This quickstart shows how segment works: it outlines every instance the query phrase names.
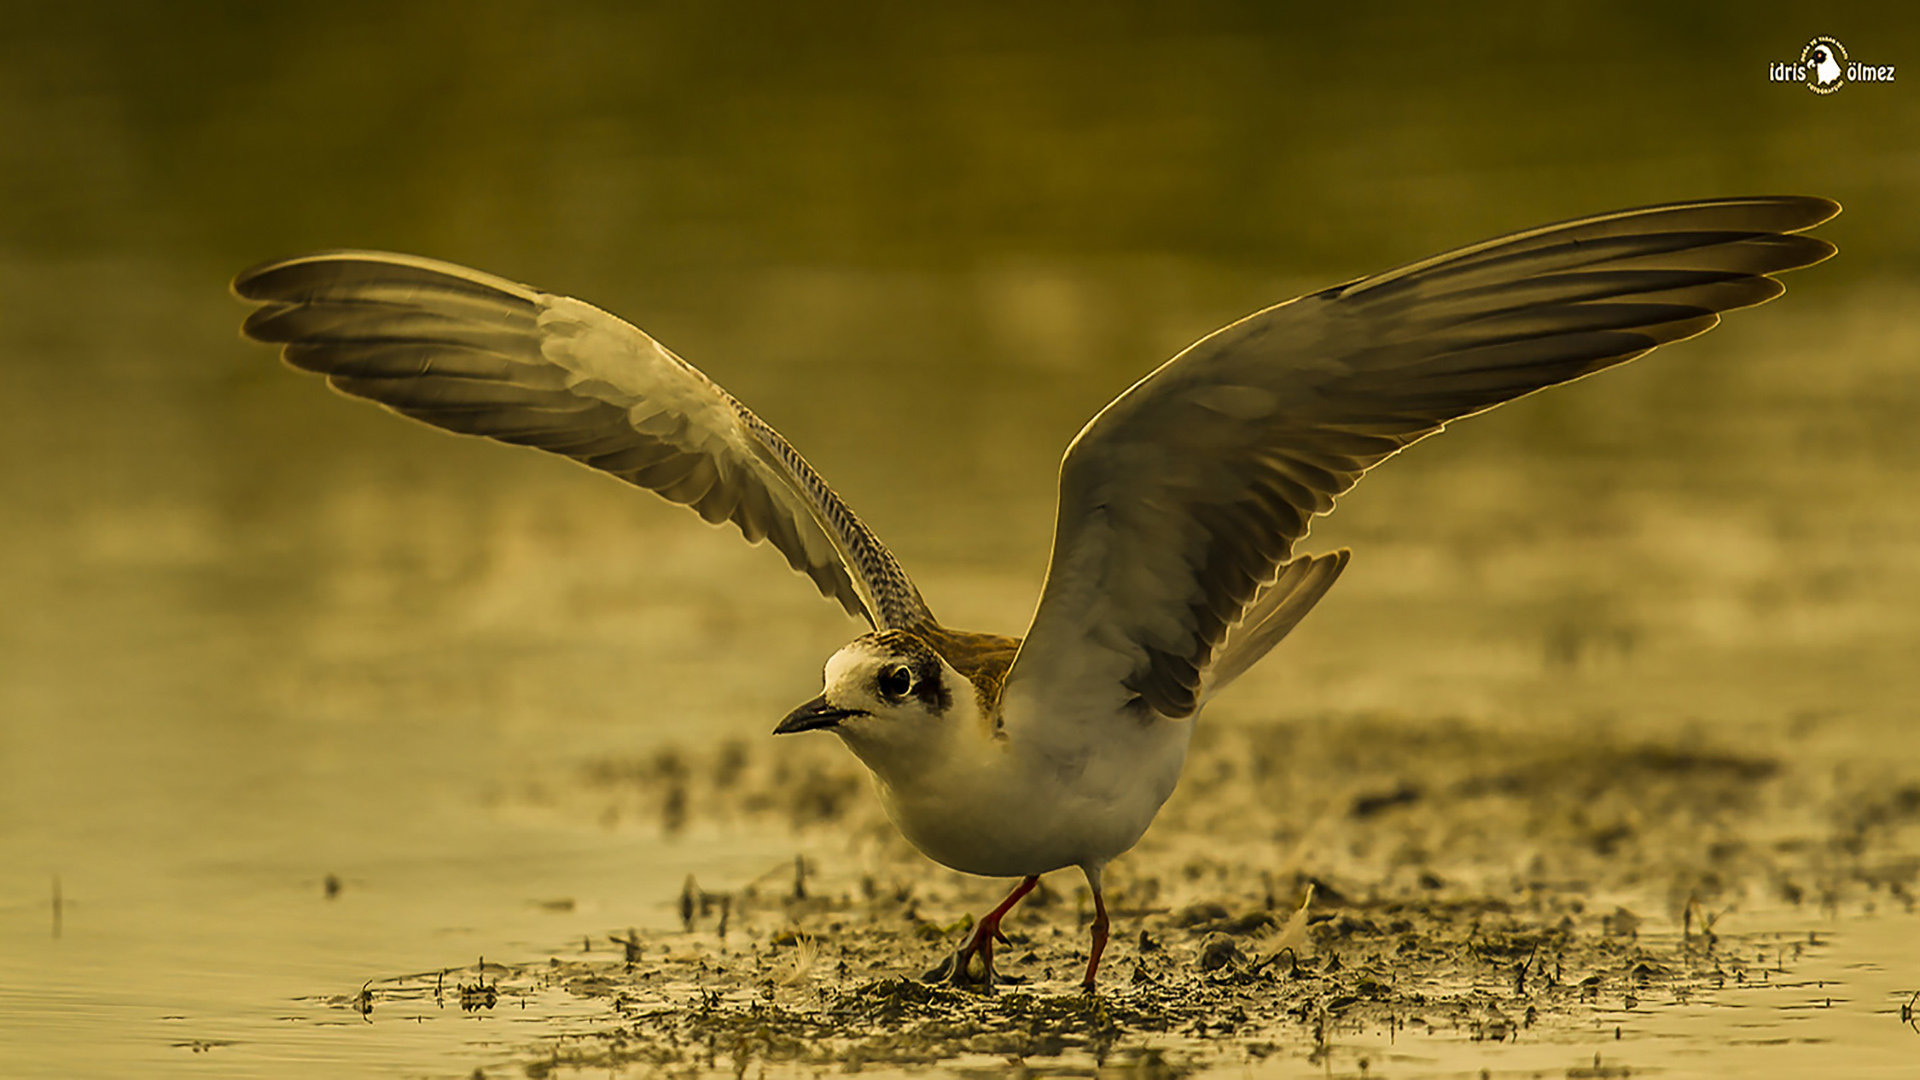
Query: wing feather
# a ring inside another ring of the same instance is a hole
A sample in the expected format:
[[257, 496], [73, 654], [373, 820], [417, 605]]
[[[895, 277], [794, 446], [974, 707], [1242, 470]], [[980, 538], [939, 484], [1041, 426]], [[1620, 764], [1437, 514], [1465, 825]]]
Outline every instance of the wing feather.
[[288, 365], [325, 376], [332, 388], [445, 430], [536, 448], [567, 457], [690, 507], [711, 523], [732, 522], [749, 542], [768, 540], [821, 591], [876, 628], [933, 626], [934, 618], [894, 557], [786, 441], [707, 377], [636, 328], [590, 305], [451, 264], [391, 253], [340, 251], [272, 262], [241, 273], [232, 287], [240, 298], [263, 305], [243, 323], [246, 336], [281, 346]]
[[[1190, 716], [1204, 697], [1263, 655], [1328, 589], [1346, 561], [1293, 560], [1294, 545], [1368, 469], [1451, 422], [1532, 392], [1606, 369], [1714, 327], [1722, 312], [1765, 302], [1784, 290], [1771, 275], [1817, 263], [1835, 252], [1824, 240], [1797, 234], [1838, 214], [1837, 203], [1812, 197], [1757, 197], [1654, 206], [1547, 226], [1477, 244], [1268, 308], [1200, 340], [1121, 395], [1081, 430], [1062, 463], [1054, 552], [1034, 620], [1006, 682], [1006, 694], [1044, 697], [1024, 704], [1033, 716], [1094, 713], [1083, 703], [1109, 699], [1166, 717]], [[1209, 682], [1224, 643], [1231, 663]]]

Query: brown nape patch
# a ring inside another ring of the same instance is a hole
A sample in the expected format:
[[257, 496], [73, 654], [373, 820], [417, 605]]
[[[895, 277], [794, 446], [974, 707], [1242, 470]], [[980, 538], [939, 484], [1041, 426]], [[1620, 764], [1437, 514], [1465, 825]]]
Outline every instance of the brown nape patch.
[[970, 681], [975, 688], [982, 716], [991, 719], [997, 728], [999, 701], [1006, 677], [1021, 644], [1021, 639], [993, 634], [954, 630], [934, 625], [920, 627], [911, 632], [936, 651], [945, 662]]

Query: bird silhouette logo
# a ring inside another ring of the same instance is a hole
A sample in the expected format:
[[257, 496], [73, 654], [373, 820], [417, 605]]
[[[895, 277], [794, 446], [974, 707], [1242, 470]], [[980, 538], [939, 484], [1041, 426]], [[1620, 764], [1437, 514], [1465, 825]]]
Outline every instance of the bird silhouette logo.
[[1846, 82], [1847, 53], [1844, 47], [1833, 37], [1819, 36], [1808, 42], [1801, 53], [1800, 62], [1806, 73], [1806, 83], [1811, 90], [1819, 94], [1830, 94], [1841, 88]]

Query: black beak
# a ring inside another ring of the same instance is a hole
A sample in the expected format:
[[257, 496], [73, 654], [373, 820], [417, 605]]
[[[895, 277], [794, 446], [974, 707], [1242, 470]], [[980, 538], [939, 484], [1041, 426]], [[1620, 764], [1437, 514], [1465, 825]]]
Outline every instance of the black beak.
[[864, 710], [840, 708], [830, 705], [822, 695], [796, 708], [774, 728], [774, 734], [787, 734], [835, 726], [845, 718], [867, 714]]

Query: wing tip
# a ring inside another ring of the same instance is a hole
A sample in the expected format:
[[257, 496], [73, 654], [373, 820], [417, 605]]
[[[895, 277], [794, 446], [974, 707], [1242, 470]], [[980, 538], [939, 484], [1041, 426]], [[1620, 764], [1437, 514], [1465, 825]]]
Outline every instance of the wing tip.
[[259, 303], [285, 298], [282, 294], [270, 291], [265, 287], [275, 276], [296, 268], [332, 261], [413, 262], [415, 257], [380, 250], [343, 248], [322, 250], [259, 262], [238, 272], [229, 283], [229, 292], [238, 300]]
[[1817, 227], [1837, 217], [1844, 209], [1839, 202], [1826, 196], [1798, 194], [1770, 194], [1720, 197], [1650, 204], [1602, 214], [1594, 218], [1577, 218], [1542, 228], [1551, 229], [1593, 221], [1627, 219], [1658, 214], [1719, 209], [1752, 208], [1777, 212], [1777, 220], [1769, 221], [1764, 231], [1793, 234]]
[[1822, 196], [1808, 195], [1776, 196], [1788, 205], [1801, 210], [1804, 223], [1787, 228], [1785, 232], [1796, 233], [1819, 226], [1833, 219], [1843, 212], [1843, 206], [1836, 200]]
[[343, 270], [352, 266], [379, 266], [465, 284], [503, 293], [528, 303], [537, 303], [545, 294], [531, 286], [463, 265], [427, 257], [374, 249], [339, 248], [322, 250], [261, 262], [242, 270], [229, 282], [229, 292], [240, 301], [255, 303], [299, 301], [311, 298], [319, 292], [312, 279], [299, 277], [298, 272], [333, 264]]

